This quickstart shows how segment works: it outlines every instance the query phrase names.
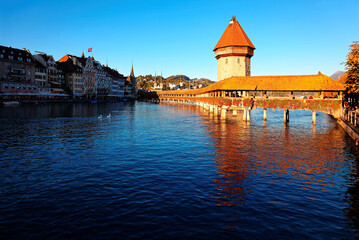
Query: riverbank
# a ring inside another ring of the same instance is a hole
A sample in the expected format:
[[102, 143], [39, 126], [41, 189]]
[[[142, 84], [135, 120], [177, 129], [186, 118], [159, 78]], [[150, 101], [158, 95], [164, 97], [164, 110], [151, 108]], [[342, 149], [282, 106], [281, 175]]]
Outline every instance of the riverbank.
[[130, 101], [134, 101], [137, 99], [133, 98], [109, 98], [105, 99], [4, 99], [0, 100], [0, 101], [2, 105], [7, 105], [7, 103], [18, 103], [18, 105], [23, 104], [36, 104], [57, 103], [92, 103], [94, 104], [102, 102], [117, 102]]
[[338, 118], [338, 123], [348, 134], [355, 142], [355, 145], [358, 146], [359, 144], [359, 128], [357, 127], [356, 127], [349, 122], [345, 120], [339, 119]]

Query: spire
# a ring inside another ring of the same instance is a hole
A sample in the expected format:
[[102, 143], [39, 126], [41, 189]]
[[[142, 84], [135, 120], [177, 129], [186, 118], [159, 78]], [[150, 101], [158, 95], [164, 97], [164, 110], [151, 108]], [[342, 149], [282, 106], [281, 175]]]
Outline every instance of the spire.
[[233, 16], [229, 24], [214, 49], [214, 51], [220, 48], [232, 46], [251, 47], [249, 48], [255, 49], [254, 45], [252, 43], [240, 25], [235, 16]]
[[83, 51], [81, 57], [81, 58], [85, 58], [84, 53]]
[[132, 62], [131, 74], [129, 75], [132, 77], [136, 77], [134, 75], [133, 64]]

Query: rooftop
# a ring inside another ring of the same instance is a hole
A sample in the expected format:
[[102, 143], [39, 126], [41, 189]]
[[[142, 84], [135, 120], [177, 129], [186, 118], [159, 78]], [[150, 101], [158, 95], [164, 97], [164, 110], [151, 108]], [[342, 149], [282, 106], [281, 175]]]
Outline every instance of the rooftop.
[[228, 78], [215, 83], [207, 87], [201, 89], [191, 90], [169, 91], [164, 91], [161, 93], [175, 94], [173, 93], [186, 94], [200, 94], [209, 92], [214, 91], [226, 90], [263, 91], [345, 91], [345, 86], [339, 82], [327, 76], [322, 74], [317, 75], [297, 75], [275, 76], [257, 76], [235, 77]]
[[218, 42], [213, 51], [217, 50], [219, 48], [234, 46], [251, 47], [249, 48], [255, 49], [254, 45], [252, 43], [237, 20], [234, 16], [230, 21], [230, 22], [219, 41]]

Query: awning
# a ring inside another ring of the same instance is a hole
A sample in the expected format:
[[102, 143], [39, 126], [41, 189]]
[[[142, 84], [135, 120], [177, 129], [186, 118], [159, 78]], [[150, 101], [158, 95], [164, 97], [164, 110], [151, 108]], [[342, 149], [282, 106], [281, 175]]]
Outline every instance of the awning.
[[51, 88], [51, 92], [52, 91], [64, 92], [64, 90], [60, 88]]

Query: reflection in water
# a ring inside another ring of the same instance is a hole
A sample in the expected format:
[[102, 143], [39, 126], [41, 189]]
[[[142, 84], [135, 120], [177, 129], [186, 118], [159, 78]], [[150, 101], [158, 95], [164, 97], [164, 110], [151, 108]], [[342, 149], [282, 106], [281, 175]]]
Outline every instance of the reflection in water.
[[[219, 184], [218, 188], [219, 202], [225, 205], [233, 205], [242, 204], [246, 194], [250, 193], [253, 190], [251, 181], [268, 183], [275, 187], [279, 184], [290, 185], [303, 191], [307, 189], [325, 192], [328, 186], [335, 188], [335, 179], [329, 179], [342, 169], [337, 167], [343, 163], [340, 160], [341, 149], [343, 148], [343, 144], [341, 140], [341, 136], [336, 136], [337, 132], [333, 133], [334, 122], [329, 123], [331, 127], [317, 134], [310, 128], [316, 128], [309, 124], [306, 127], [284, 124], [281, 131], [278, 127], [267, 124], [259, 124], [261, 119], [252, 120], [251, 124], [247, 124], [239, 120], [241, 118], [236, 118], [225, 121], [219, 121], [215, 120], [209, 123], [207, 129], [213, 138], [216, 152], [216, 164], [218, 171], [220, 177], [214, 180]], [[318, 199], [319, 195], [315, 194], [309, 198], [314, 199]], [[337, 143], [331, 148], [326, 147], [333, 142]], [[322, 176], [318, 180], [318, 175]]]
[[[340, 127], [331, 118], [319, 113], [316, 125], [312, 125], [311, 112], [293, 110], [289, 124], [283, 124], [283, 111], [268, 112], [267, 121], [263, 121], [263, 112], [259, 109], [252, 111], [250, 123], [243, 122], [241, 112], [236, 118], [230, 115], [225, 119], [221, 119], [197, 107], [139, 103], [108, 103], [102, 104], [53, 104], [12, 108], [0, 108], [0, 216], [0, 236], [10, 239], [25, 239], [31, 233], [34, 239], [46, 239], [49, 235], [59, 239], [76, 238], [156, 238], [172, 239], [178, 237], [193, 239], [202, 238], [225, 239], [334, 239], [351, 238], [359, 228], [358, 213], [359, 206], [358, 151]], [[97, 119], [99, 115], [107, 116], [111, 112], [112, 118]]]
[[345, 201], [349, 204], [348, 208], [344, 209], [345, 215], [348, 220], [349, 224], [352, 229], [354, 229], [358, 237], [359, 235], [359, 159], [358, 154], [359, 156], [358, 148], [352, 144], [351, 146], [351, 150], [356, 153], [356, 160], [353, 165], [349, 165], [350, 170], [349, 171], [347, 176], [347, 180], [350, 184], [348, 187], [345, 198]]

